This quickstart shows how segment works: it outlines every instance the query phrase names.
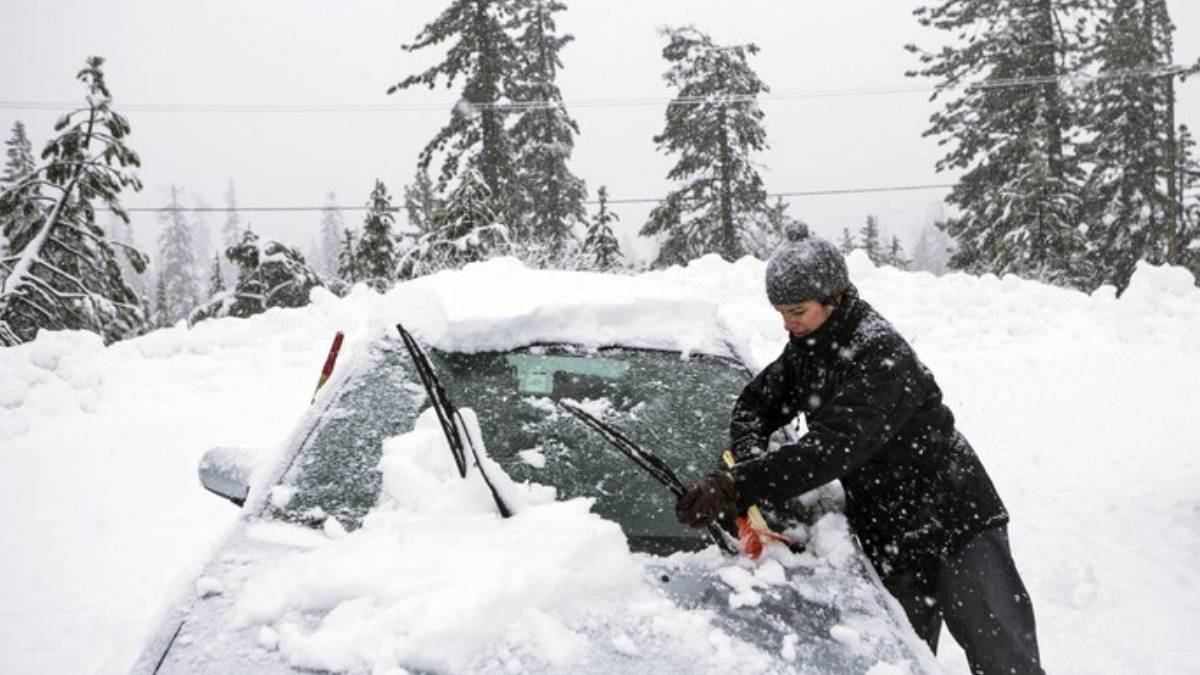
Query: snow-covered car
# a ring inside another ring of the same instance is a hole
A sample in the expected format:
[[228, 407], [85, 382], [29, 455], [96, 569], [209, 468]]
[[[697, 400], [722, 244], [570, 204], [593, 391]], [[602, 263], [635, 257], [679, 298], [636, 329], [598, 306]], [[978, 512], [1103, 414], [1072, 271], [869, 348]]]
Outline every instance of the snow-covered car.
[[[751, 373], [730, 354], [642, 348], [644, 341], [603, 348], [522, 337], [523, 345], [480, 351], [426, 348], [428, 374], [395, 329], [354, 353], [338, 370], [273, 465], [250, 472], [233, 449], [214, 449], [201, 464], [204, 486], [244, 506], [241, 518], [153, 635], [134, 667], [133, 673], [459, 672], [637, 672], [918, 673], [937, 671], [936, 663], [884, 591], [849, 534], [833, 488], [775, 508], [794, 546], [770, 545], [758, 561], [722, 552], [707, 535], [676, 523], [672, 494], [559, 405], [568, 400], [654, 452], [686, 482], [715, 468], [727, 436], [728, 410]], [[428, 392], [453, 403], [461, 413], [448, 423], [468, 449], [458, 457]]]

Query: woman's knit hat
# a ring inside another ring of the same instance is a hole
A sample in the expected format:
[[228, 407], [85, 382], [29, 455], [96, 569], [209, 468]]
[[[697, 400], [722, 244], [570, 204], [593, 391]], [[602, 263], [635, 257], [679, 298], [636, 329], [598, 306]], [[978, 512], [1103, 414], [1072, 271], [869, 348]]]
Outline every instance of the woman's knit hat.
[[786, 305], [797, 304], [810, 300], [822, 301], [835, 296], [850, 287], [846, 264], [843, 256], [834, 244], [823, 238], [810, 234], [807, 226], [801, 222], [792, 222], [784, 227], [785, 240], [770, 257], [766, 271], [766, 288], [768, 297], [772, 305]]

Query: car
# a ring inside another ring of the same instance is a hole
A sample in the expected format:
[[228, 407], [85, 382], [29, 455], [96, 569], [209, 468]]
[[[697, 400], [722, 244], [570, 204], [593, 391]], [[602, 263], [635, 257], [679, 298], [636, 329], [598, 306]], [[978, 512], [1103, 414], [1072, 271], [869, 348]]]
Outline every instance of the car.
[[[636, 339], [600, 347], [522, 337], [525, 343], [491, 351], [457, 351], [422, 343], [398, 325], [344, 362], [273, 463], [256, 469], [238, 449], [213, 448], [200, 463], [201, 483], [244, 509], [240, 519], [152, 636], [132, 670], [139, 674], [346, 672], [631, 672], [930, 673], [938, 668], [847, 532], [835, 489], [763, 509], [797, 541], [792, 548], [773, 543], [760, 561], [722, 551], [713, 534], [677, 523], [672, 492], [569, 411], [580, 410], [644, 448], [686, 482], [718, 467], [732, 404], [752, 373], [732, 354], [645, 348]], [[425, 468], [463, 477], [460, 483], [431, 483]], [[368, 535], [407, 543], [372, 548], [362, 543]], [[384, 572], [372, 567], [399, 549]], [[444, 494], [475, 490], [462, 499]]]

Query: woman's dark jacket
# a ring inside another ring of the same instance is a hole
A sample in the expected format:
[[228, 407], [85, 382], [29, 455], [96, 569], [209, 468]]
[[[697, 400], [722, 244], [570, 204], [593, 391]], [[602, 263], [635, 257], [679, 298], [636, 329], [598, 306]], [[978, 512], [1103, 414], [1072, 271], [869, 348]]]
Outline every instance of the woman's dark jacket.
[[[1008, 515], [980, 461], [964, 437], [958, 433], [933, 376], [898, 332], [851, 288], [842, 304], [816, 332], [801, 338], [792, 337], [780, 356], [747, 384], [733, 409], [730, 445], [738, 462], [732, 471], [741, 507], [762, 500], [781, 500], [803, 493], [840, 478], [846, 494], [847, 517], [868, 555], [882, 575], [923, 565], [934, 557], [954, 551], [978, 531], [1007, 523]], [[803, 412], [809, 431], [797, 442], [766, 453], [769, 435]]]

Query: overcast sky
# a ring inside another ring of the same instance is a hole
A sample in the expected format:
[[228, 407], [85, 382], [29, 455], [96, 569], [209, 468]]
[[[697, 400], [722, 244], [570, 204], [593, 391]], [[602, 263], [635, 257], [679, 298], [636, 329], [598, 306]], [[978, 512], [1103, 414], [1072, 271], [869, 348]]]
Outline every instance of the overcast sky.
[[[103, 55], [115, 105], [193, 106], [198, 105], [275, 106], [444, 104], [416, 111], [260, 112], [128, 111], [133, 131], [129, 144], [142, 156], [144, 191], [124, 197], [127, 207], [162, 206], [166, 186], [174, 184], [221, 207], [228, 180], [235, 181], [240, 206], [320, 206], [331, 190], [342, 204], [363, 205], [377, 177], [396, 195], [412, 179], [418, 152], [446, 121], [458, 88], [385, 94], [390, 85], [430, 64], [436, 54], [409, 54], [400, 49], [448, 4], [448, 0], [128, 0], [4, 0], [0, 10], [0, 102], [77, 103], [83, 87], [73, 79], [87, 55]], [[559, 28], [577, 37], [564, 51], [560, 87], [581, 130], [571, 166], [592, 191], [607, 184], [611, 199], [658, 197], [671, 188], [664, 176], [674, 160], [657, 152], [651, 138], [662, 129], [666, 89], [660, 26], [692, 23], [723, 43], [756, 42], [763, 50], [751, 63], [776, 98], [763, 100], [770, 150], [759, 157], [770, 193], [947, 183], [955, 178], [933, 170], [940, 153], [935, 140], [920, 136], [933, 109], [926, 92], [879, 93], [932, 84], [902, 76], [915, 62], [902, 46], [910, 41], [929, 46], [942, 38], [918, 25], [910, 13], [920, 3], [903, 0], [725, 0], [568, 0]], [[846, 227], [856, 230], [868, 213], [878, 214], [885, 229], [909, 242], [946, 192], [936, 190], [868, 195], [791, 197], [791, 212], [831, 238]], [[260, 231], [306, 247], [316, 231], [319, 213], [265, 214], [242, 214]], [[1180, 63], [1200, 57], [1200, 1], [1167, 0], [1178, 29], [1175, 54]], [[61, 111], [16, 110], [0, 104], [0, 136], [7, 140], [14, 119], [24, 120], [39, 151]], [[1200, 78], [1181, 86], [1177, 120], [1200, 129]], [[618, 205], [624, 246], [633, 245], [650, 205]], [[571, 100], [652, 99], [652, 104], [609, 107], [570, 107]], [[138, 239], [148, 248], [156, 226], [153, 214], [136, 215]], [[215, 229], [225, 216], [213, 213], [208, 219]]]

